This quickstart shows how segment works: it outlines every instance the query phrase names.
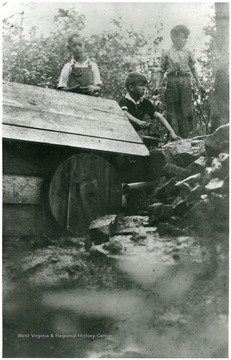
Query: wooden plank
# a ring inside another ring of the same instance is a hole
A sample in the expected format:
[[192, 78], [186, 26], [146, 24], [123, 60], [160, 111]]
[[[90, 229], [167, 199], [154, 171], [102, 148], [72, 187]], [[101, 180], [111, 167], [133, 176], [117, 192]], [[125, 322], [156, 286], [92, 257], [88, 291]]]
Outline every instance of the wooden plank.
[[3, 106], [3, 123], [8, 124], [55, 131], [82, 135], [86, 135], [95, 137], [111, 139], [130, 142], [141, 143], [141, 140], [136, 133], [131, 132], [131, 126], [128, 120], [122, 122], [118, 118], [113, 120], [113, 125], [112, 122], [112, 118], [109, 122], [105, 115], [96, 117], [91, 114], [81, 113], [79, 109], [77, 114], [73, 115], [62, 113], [54, 113], [42, 110], [41, 111], [16, 107]]
[[[106, 151], [111, 151], [111, 142], [103, 142], [103, 149], [98, 146], [104, 139], [109, 140], [113, 139], [121, 143], [122, 142], [136, 143], [140, 145], [141, 153], [148, 154], [142, 141], [116, 102], [112, 100], [62, 92], [54, 90], [14, 83], [4, 82], [3, 91], [3, 100], [4, 110], [3, 123], [14, 125], [20, 127], [26, 127], [43, 129], [51, 131], [64, 132], [68, 134], [77, 134], [81, 136], [85, 136], [99, 138], [99, 140], [91, 140], [90, 149]], [[86, 148], [88, 146], [82, 146], [81, 138], [75, 138], [75, 147]], [[130, 147], [127, 147], [125, 153], [132, 155], [140, 155], [133, 151], [129, 151]], [[68, 137], [63, 137], [64, 141], [60, 145], [68, 145]], [[16, 128], [14, 132], [17, 140], [19, 135], [16, 135]], [[124, 152], [121, 148], [120, 154]], [[112, 149], [116, 147], [114, 143]], [[118, 152], [118, 150], [112, 150], [114, 152]], [[52, 144], [52, 141], [47, 142]]]
[[143, 144], [139, 144], [120, 141], [106, 139], [102, 139], [85, 136], [75, 134], [70, 134], [29, 128], [3, 124], [2, 129], [3, 138], [7, 139], [11, 139], [38, 143], [51, 144], [63, 146], [75, 147], [84, 149], [95, 150], [133, 155], [142, 156], [149, 156], [149, 151]]
[[3, 203], [22, 204], [38, 204], [41, 202], [41, 198], [42, 186], [44, 181], [43, 178], [35, 177], [21, 176], [7, 175], [3, 175]]
[[49, 198], [51, 210], [58, 223], [65, 229], [80, 235], [86, 232], [92, 220], [100, 216], [111, 213], [116, 213], [121, 209], [122, 188], [119, 176], [111, 164], [104, 159], [94, 154], [86, 154], [82, 153], [72, 157], [59, 166], [51, 181], [50, 186]]
[[112, 114], [117, 114], [121, 117], [121, 110], [118, 104], [113, 100], [103, 98], [99, 97], [89, 96], [60, 91], [52, 89], [44, 88], [28, 85], [4, 81], [3, 84], [3, 103], [8, 104], [26, 107], [29, 105], [46, 109], [52, 109], [58, 111], [72, 111], [77, 112], [79, 107], [89, 108], [97, 112], [104, 112], [108, 115]]

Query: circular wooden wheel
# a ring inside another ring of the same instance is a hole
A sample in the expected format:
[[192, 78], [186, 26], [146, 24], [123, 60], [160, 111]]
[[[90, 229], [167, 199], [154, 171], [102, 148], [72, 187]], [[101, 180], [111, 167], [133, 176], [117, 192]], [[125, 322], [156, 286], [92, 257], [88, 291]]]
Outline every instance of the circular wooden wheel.
[[119, 176], [111, 164], [99, 156], [92, 154], [82, 154], [75, 155], [68, 159], [58, 167], [51, 181], [49, 189], [49, 201], [51, 210], [54, 217], [63, 229], [70, 231], [72, 233], [79, 235], [86, 233], [91, 221], [100, 216], [108, 214], [116, 214], [120, 210], [122, 195], [122, 188]]

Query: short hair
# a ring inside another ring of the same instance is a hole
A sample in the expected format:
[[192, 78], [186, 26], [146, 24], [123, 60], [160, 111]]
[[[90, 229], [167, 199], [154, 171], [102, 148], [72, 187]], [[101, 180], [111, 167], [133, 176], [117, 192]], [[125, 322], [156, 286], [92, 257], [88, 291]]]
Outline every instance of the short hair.
[[74, 37], [78, 37], [82, 39], [84, 38], [76, 31], [73, 31], [68, 35], [67, 40], [67, 46], [70, 46], [71, 42]]
[[186, 37], [187, 39], [190, 33], [190, 30], [184, 25], [178, 25], [176, 26], [172, 29], [170, 34], [172, 39], [176, 37], [181, 33], [183, 33]]
[[135, 85], [141, 82], [145, 83], [146, 85], [148, 82], [148, 81], [145, 75], [138, 72], [132, 72], [128, 74], [125, 80], [125, 86], [128, 90], [130, 85]]

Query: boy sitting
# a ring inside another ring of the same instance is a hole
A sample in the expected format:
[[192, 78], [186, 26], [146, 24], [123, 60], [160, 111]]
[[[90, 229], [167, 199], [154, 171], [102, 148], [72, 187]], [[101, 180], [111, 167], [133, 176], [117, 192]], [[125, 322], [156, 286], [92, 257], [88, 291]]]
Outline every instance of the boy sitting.
[[125, 97], [123, 97], [119, 100], [119, 104], [122, 109], [133, 126], [137, 131], [144, 129], [147, 129], [150, 125], [150, 121], [144, 121], [145, 116], [148, 115], [151, 120], [155, 119], [160, 121], [170, 134], [170, 138], [177, 141], [178, 137], [173, 130], [164, 117], [160, 113], [156, 111], [154, 106], [148, 99], [144, 98], [145, 88], [148, 82], [146, 76], [140, 73], [136, 72], [132, 72], [127, 75], [125, 82], [125, 85], [128, 92]]
[[58, 89], [65, 91], [67, 91], [89, 95], [98, 96], [100, 91], [100, 87], [102, 83], [100, 77], [99, 69], [96, 63], [88, 58], [85, 53], [85, 46], [83, 38], [76, 32], [72, 32], [68, 37], [67, 42], [68, 43], [67, 47], [71, 53], [72, 57], [71, 61], [64, 65], [59, 80]]
[[197, 87], [203, 91], [204, 89], [201, 84], [198, 74], [195, 67], [195, 61], [192, 52], [185, 47], [190, 31], [185, 25], [176, 25], [171, 31], [171, 38], [174, 45], [168, 50], [163, 52], [161, 59], [161, 63], [157, 83], [157, 87], [156, 91], [159, 92], [162, 86], [164, 73], [167, 75], [166, 103], [167, 115], [167, 119], [175, 131], [183, 138], [187, 138], [192, 128], [193, 115], [192, 108], [191, 72], [195, 79]]

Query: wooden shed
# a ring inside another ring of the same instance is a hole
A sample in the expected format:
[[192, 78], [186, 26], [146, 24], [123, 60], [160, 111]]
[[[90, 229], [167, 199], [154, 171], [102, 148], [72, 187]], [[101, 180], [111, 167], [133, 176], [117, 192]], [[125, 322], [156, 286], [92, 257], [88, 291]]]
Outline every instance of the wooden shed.
[[37, 235], [44, 234], [51, 236], [67, 231], [78, 233], [83, 233], [91, 220], [97, 216], [118, 211], [121, 201], [121, 176], [124, 170], [117, 167], [121, 154], [138, 157], [148, 156], [149, 152], [115, 101], [106, 99], [70, 93], [44, 88], [9, 82], [3, 82], [3, 233], [4, 237], [18, 237], [22, 235]]

